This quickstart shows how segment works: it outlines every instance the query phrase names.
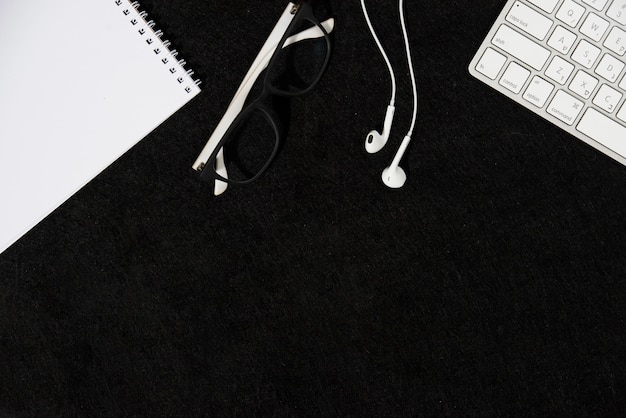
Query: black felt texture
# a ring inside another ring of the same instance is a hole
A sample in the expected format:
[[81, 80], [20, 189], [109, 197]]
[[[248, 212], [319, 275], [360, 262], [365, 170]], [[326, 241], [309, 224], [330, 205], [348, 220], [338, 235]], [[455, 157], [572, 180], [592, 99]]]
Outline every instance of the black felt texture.
[[397, 112], [390, 142], [379, 154], [368, 155], [363, 146], [366, 133], [381, 126], [390, 92], [389, 78], [356, 0], [331, 2], [336, 20], [333, 56], [326, 75], [312, 93], [290, 101], [289, 135], [270, 170], [254, 184], [213, 197], [211, 187], [198, 181], [190, 168], [286, 3], [282, 1], [238, 1], [142, 0], [142, 4], [201, 80], [203, 92], [159, 127], [0, 256], [0, 416], [555, 416], [622, 415], [626, 410], [626, 239], [626, 168], [486, 87], [468, 74], [467, 65], [503, 5], [504, 0], [405, 2], [420, 95], [420, 112], [412, 143], [402, 164], [409, 176], [402, 190], [388, 190], [379, 179], [382, 169], [389, 164], [410, 123], [412, 98], [395, 0], [369, 1], [373, 20], [398, 72]]

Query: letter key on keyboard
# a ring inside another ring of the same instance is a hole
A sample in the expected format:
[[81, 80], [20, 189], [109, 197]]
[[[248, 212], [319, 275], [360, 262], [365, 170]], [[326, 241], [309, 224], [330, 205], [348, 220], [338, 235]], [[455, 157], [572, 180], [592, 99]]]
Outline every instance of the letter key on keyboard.
[[626, 166], [626, 0], [508, 0], [471, 62], [468, 70], [473, 76], [555, 125]]

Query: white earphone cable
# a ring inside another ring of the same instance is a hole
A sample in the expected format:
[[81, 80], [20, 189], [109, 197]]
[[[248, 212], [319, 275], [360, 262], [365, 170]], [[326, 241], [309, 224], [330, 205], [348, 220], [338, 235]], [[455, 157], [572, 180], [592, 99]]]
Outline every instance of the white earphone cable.
[[413, 66], [412, 58], [411, 54], [407, 28], [404, 13], [403, 0], [399, 0], [399, 5], [402, 29], [405, 42], [406, 51], [407, 55], [407, 59], [409, 66], [413, 91], [414, 104], [413, 109], [413, 115], [411, 125], [409, 130], [407, 136], [412, 136], [413, 130], [415, 126], [417, 118], [418, 108], [418, 101], [417, 84]]
[[388, 67], [391, 79], [392, 89], [390, 104], [392, 107], [395, 103], [396, 93], [396, 84], [394, 71], [389, 59], [374, 29], [365, 5], [365, 0], [361, 0], [361, 4], [366, 21], [372, 35]]

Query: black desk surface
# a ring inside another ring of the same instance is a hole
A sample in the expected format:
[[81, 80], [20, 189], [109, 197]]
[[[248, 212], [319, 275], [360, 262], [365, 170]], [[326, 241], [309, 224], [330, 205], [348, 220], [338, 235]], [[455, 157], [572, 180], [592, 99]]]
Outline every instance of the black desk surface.
[[373, 156], [363, 150], [364, 134], [381, 124], [389, 95], [389, 79], [356, 0], [334, 2], [336, 29], [334, 55], [325, 77], [310, 95], [292, 100], [290, 135], [271, 170], [256, 183], [213, 198], [210, 188], [196, 179], [190, 168], [286, 2], [143, 0], [143, 5], [202, 81], [203, 93], [173, 116], [0, 257], [0, 415], [130, 415], [339, 416], [608, 414], [626, 410], [626, 240], [626, 168], [526, 111], [467, 75], [467, 65], [505, 0], [407, 2], [407, 16], [420, 92], [420, 115], [413, 142], [404, 161], [410, 177], [403, 190], [387, 190], [379, 180], [381, 170], [388, 165], [410, 121], [411, 95], [395, 1], [370, 2], [373, 19], [397, 68], [399, 88], [394, 132], [387, 148]]

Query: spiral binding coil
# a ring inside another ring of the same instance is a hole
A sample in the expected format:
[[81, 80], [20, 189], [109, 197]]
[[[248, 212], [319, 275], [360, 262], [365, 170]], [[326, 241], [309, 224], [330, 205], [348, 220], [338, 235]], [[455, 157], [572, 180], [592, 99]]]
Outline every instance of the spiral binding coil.
[[168, 48], [172, 43], [168, 40], [162, 40], [163, 33], [161, 29], [154, 31], [155, 22], [152, 20], [147, 21], [148, 13], [145, 11], [139, 11], [140, 5], [140, 1], [120, 0], [112, 0], [115, 5], [119, 7], [123, 15], [130, 18], [129, 23], [133, 26], [139, 27], [138, 32], [140, 36], [145, 37], [145, 41], [153, 50], [155, 56], [158, 56], [163, 65], [176, 64], [168, 68], [170, 74], [175, 75], [174, 79], [180, 84], [185, 86], [184, 89], [187, 93], [193, 92], [193, 87], [201, 84], [201, 80], [195, 80], [191, 77], [194, 73], [191, 69], [187, 69], [181, 77], [179, 70], [185, 70], [186, 61], [182, 59], [176, 60], [178, 53], [175, 49], [171, 50]]

